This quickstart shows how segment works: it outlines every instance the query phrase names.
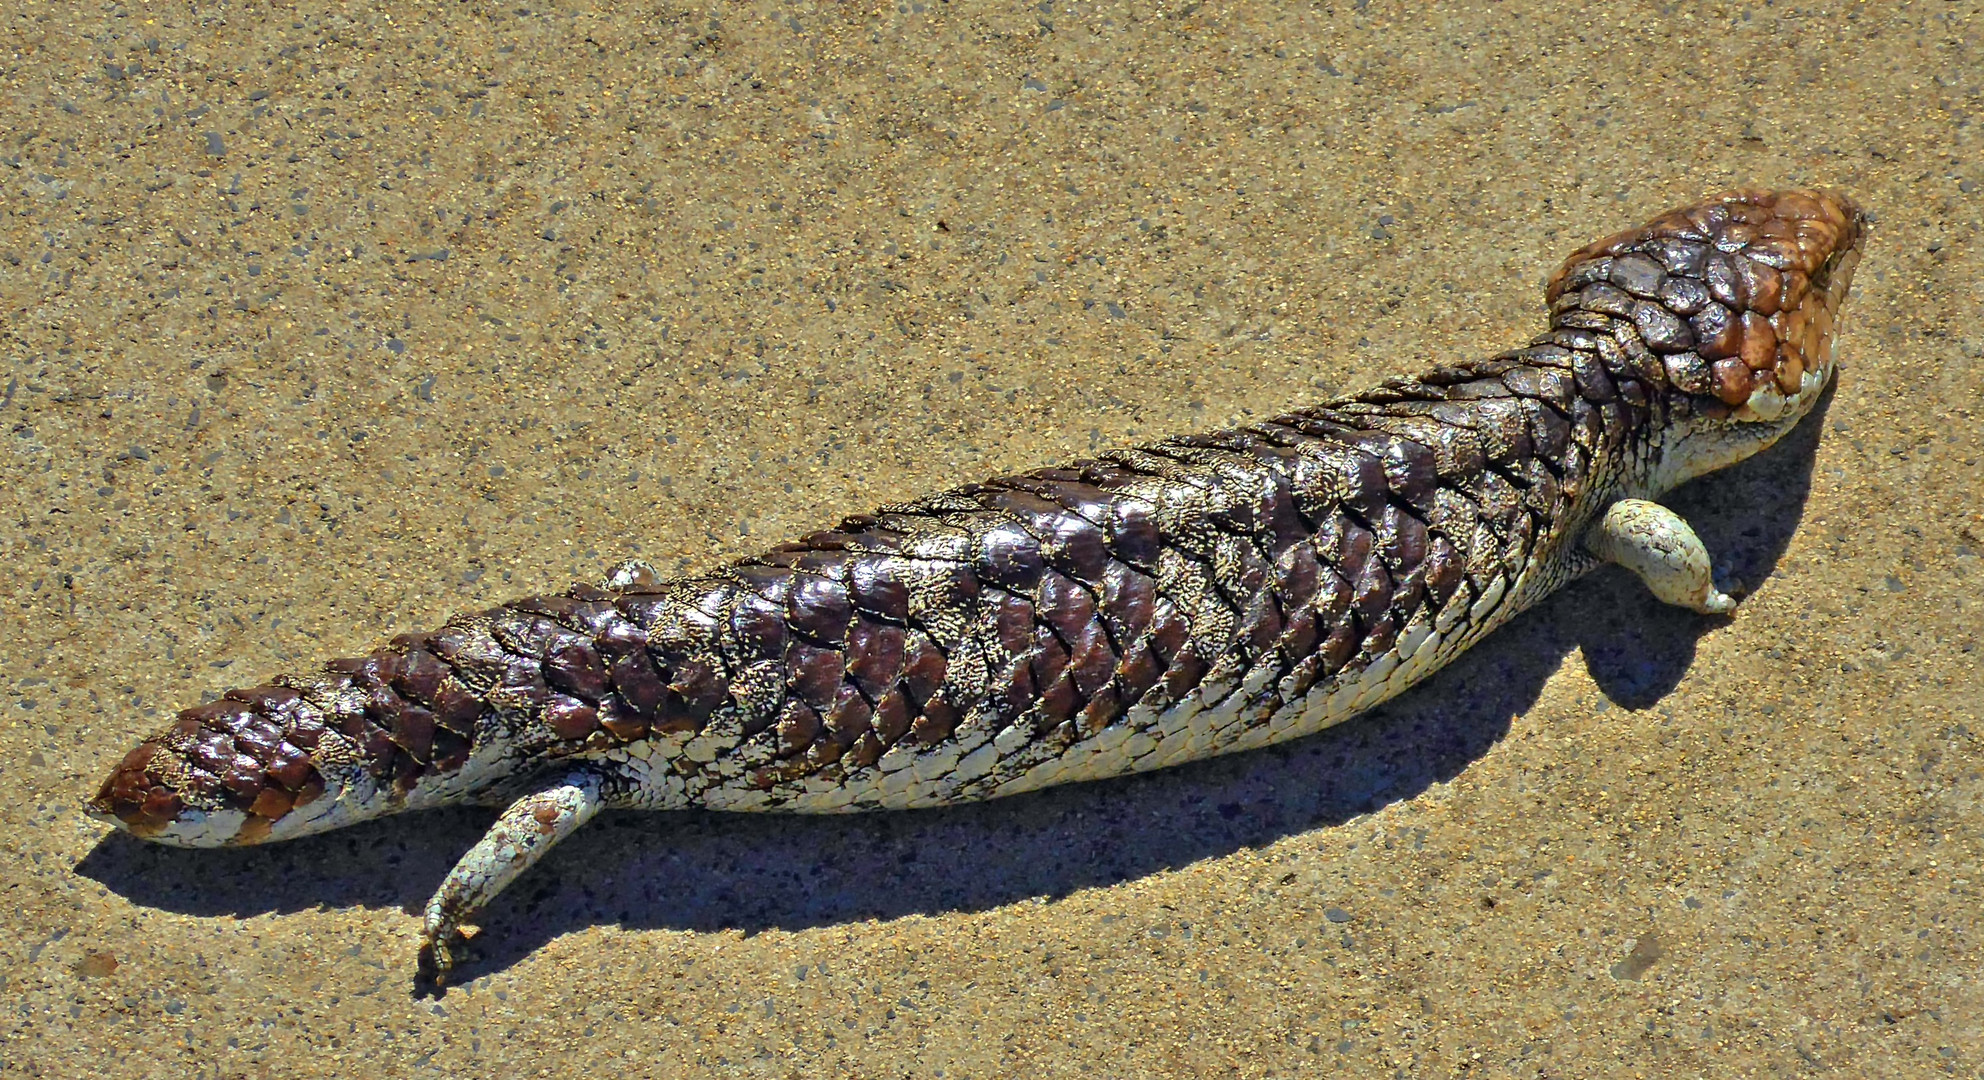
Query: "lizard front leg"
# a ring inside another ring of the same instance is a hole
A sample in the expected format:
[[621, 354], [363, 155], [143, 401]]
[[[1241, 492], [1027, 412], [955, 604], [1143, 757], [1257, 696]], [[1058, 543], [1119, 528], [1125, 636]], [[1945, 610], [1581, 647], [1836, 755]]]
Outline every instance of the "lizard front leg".
[[484, 835], [455, 865], [426, 906], [423, 934], [425, 949], [430, 950], [435, 986], [443, 986], [454, 962], [460, 924], [477, 912], [560, 841], [595, 816], [603, 804], [602, 791], [604, 778], [596, 768], [578, 767], [556, 777], [549, 784], [513, 802]]
[[1726, 613], [1734, 609], [1738, 601], [1714, 587], [1709, 554], [1686, 520], [1660, 504], [1640, 499], [1621, 499], [1613, 503], [1585, 535], [1584, 546], [1592, 555], [1630, 570], [1663, 602], [1707, 614]]

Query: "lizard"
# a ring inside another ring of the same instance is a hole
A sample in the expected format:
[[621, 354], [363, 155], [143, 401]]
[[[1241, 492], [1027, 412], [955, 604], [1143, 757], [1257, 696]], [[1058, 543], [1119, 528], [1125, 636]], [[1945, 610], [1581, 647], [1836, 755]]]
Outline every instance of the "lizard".
[[1869, 224], [1851, 198], [1826, 190], [1738, 191], [1707, 200], [1578, 249], [1547, 282], [1550, 328], [1519, 349], [1433, 368], [1251, 424], [1157, 441], [892, 504], [727, 565], [671, 581], [640, 561], [619, 565], [603, 581], [451, 618], [437, 631], [401, 634], [368, 654], [239, 690], [187, 710], [116, 762], [89, 811], [146, 840], [198, 848], [293, 839], [401, 811], [469, 802], [502, 808], [495, 822], [449, 872], [424, 910], [422, 958], [442, 984], [457, 959], [464, 923], [564, 838], [606, 808], [833, 813], [938, 806], [1160, 767], [1305, 736], [1356, 715], [1416, 683], [1559, 586], [1606, 562], [1627, 567], [1662, 601], [1704, 613], [1729, 613], [1738, 601], [1715, 586], [1708, 553], [1687, 522], [1655, 500], [1680, 483], [1755, 454], [1796, 426], [1834, 377], [1833, 336]]

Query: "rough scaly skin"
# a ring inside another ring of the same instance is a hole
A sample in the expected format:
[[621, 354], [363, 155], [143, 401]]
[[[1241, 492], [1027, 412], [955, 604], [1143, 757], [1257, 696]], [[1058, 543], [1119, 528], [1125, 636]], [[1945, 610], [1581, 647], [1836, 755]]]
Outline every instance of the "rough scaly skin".
[[1738, 193], [1675, 212], [1575, 253], [1549, 284], [1552, 329], [1523, 349], [1426, 373], [1237, 429], [1172, 439], [893, 505], [703, 575], [669, 582], [631, 563], [604, 584], [455, 617], [437, 632], [401, 635], [379, 650], [192, 707], [114, 766], [90, 808], [142, 837], [187, 846], [262, 843], [414, 808], [475, 801], [509, 808], [436, 892], [424, 924], [438, 976], [445, 976], [460, 923], [601, 807], [829, 812], [941, 805], [1167, 765], [1313, 733], [1399, 693], [1556, 587], [1606, 559], [1633, 568], [1663, 599], [1708, 612], [1729, 609], [1687, 524], [1648, 499], [1770, 445], [1808, 410], [1832, 376], [1831, 335], [1865, 231], [1861, 212], [1836, 193]]

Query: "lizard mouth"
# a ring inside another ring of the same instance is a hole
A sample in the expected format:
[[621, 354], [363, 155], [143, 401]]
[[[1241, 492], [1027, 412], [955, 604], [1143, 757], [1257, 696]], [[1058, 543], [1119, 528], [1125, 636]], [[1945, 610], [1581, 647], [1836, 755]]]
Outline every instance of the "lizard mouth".
[[1570, 325], [1606, 326], [1631, 318], [1640, 336], [1636, 343], [1660, 355], [1660, 369], [1647, 372], [1652, 381], [1678, 388], [1706, 417], [1775, 425], [1802, 414], [1833, 377], [1832, 340], [1836, 317], [1847, 295], [1868, 218], [1847, 196], [1824, 190], [1741, 191], [1669, 213], [1642, 227], [1596, 242], [1571, 256], [1551, 281], [1548, 294], [1556, 314]]
[[1767, 325], [1776, 345], [1768, 367], [1753, 374], [1753, 386], [1732, 414], [1736, 420], [1770, 423], [1802, 415], [1823, 391], [1835, 373], [1834, 336], [1838, 314], [1846, 298], [1861, 254], [1857, 228], [1843, 246], [1832, 252], [1814, 272], [1801, 302], [1769, 316]]

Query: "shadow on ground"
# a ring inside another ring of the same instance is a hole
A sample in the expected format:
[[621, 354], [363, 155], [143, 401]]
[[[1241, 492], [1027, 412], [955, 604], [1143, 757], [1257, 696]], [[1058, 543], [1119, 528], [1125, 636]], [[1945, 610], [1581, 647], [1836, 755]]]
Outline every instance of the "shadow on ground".
[[[1662, 606], [1625, 573], [1609, 568], [1560, 591], [1417, 688], [1356, 720], [1294, 743], [1134, 777], [1076, 785], [989, 803], [936, 810], [826, 817], [610, 813], [569, 840], [490, 908], [458, 980], [502, 970], [558, 935], [608, 921], [632, 928], [786, 930], [859, 920], [988, 908], [1120, 882], [1347, 821], [1455, 777], [1492, 748], [1575, 648], [1609, 700], [1628, 709], [1646, 709], [1675, 687], [1693, 660], [1698, 637], [1721, 621]], [[136, 904], [200, 916], [243, 915], [327, 907], [375, 906], [415, 913], [492, 817], [486, 811], [451, 810], [383, 820], [267, 848], [198, 851], [164, 848], [112, 832], [76, 868]], [[1668, 503], [1694, 524], [1716, 560], [1721, 587], [1740, 593], [1761, 584], [1786, 549], [1802, 511], [1830, 393], [1798, 430], [1765, 454], [1677, 491]]]

